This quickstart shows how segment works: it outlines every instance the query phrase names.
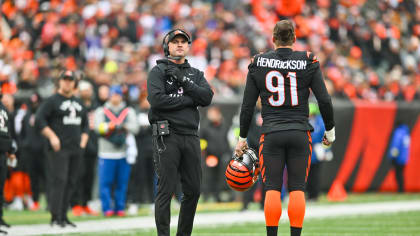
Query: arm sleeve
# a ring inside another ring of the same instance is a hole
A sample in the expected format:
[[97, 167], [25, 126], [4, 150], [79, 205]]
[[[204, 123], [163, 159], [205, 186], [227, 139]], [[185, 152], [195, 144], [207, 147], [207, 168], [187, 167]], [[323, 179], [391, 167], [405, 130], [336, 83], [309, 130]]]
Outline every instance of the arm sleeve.
[[50, 104], [49, 99], [48, 99], [42, 103], [37, 111], [36, 116], [35, 125], [37, 129], [41, 131], [47, 126], [48, 126], [48, 122], [47, 120], [48, 118], [51, 114], [53, 109], [53, 104]]
[[324, 82], [322, 73], [319, 66], [319, 64], [316, 60], [316, 62], [312, 62], [313, 69], [315, 70], [311, 83], [311, 89], [313, 92], [318, 102], [318, 105], [327, 131], [332, 129], [335, 126], [332, 103], [330, 95], [329, 95]]
[[206, 106], [210, 105], [211, 102], [214, 94], [207, 81], [204, 76], [204, 73], [200, 71], [199, 74], [198, 84], [195, 83], [191, 80], [185, 84], [186, 93], [192, 98], [194, 102], [201, 106]]
[[249, 67], [244, 94], [240, 114], [240, 137], [245, 138], [246, 138], [248, 133], [253, 116], [256, 103], [257, 100], [259, 95], [259, 91], [257, 87], [254, 79], [252, 75], [253, 69], [253, 63], [251, 63]]
[[190, 96], [171, 97], [165, 93], [165, 87], [163, 82], [164, 80], [164, 74], [160, 71], [159, 71], [158, 67], [154, 67], [150, 73], [147, 80], [147, 84], [148, 96], [147, 98], [150, 104], [153, 109], [170, 111], [173, 110], [178, 110], [185, 107], [192, 106], [194, 102]]
[[136, 115], [133, 109], [131, 108], [130, 107], [127, 116], [127, 122], [125, 123], [125, 127], [129, 133], [136, 135], [137, 134], [139, 130], [139, 126], [136, 119]]
[[[393, 134], [389, 149], [389, 156], [393, 158], [396, 158], [399, 154], [400, 141], [402, 137], [398, 129], [396, 129]], [[395, 151], [396, 149], [397, 151], [397, 152]]]

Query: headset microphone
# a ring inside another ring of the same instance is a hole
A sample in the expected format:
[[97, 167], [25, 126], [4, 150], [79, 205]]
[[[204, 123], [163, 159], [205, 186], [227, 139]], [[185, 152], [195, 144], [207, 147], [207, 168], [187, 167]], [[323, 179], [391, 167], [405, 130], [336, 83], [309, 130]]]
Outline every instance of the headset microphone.
[[167, 58], [170, 59], [175, 60], [179, 60], [183, 58], [180, 56], [174, 56], [168, 55]]

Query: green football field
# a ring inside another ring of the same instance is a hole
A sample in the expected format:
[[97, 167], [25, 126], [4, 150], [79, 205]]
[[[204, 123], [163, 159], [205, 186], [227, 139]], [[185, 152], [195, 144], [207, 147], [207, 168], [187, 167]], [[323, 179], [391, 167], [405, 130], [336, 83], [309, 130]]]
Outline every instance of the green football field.
[[[316, 219], [309, 219], [305, 221], [302, 235], [307, 236], [315, 235], [324, 236], [333, 236], [337, 235], [344, 236], [354, 236], [367, 235], [371, 236], [380, 235], [394, 235], [409, 236], [420, 235], [420, 211], [404, 212], [389, 214], [383, 214], [334, 218]], [[198, 227], [194, 228], [192, 235], [196, 236], [210, 236], [214, 235], [221, 236], [233, 236], [237, 235], [246, 236], [254, 236], [265, 235], [265, 227], [264, 223], [252, 223], [248, 224], [224, 225], [216, 225], [212, 227]], [[156, 230], [131, 230], [129, 231], [123, 231], [103, 233], [85, 234], [90, 236], [95, 235], [127, 235], [156, 236]], [[279, 225], [279, 235], [289, 235], [289, 224], [284, 222]], [[171, 236], [176, 234], [175, 229], [172, 229]], [[83, 235], [81, 234], [71, 234], [74, 235]]]
[[[318, 202], [309, 204], [318, 205], [330, 205], [346, 203], [350, 204], [359, 203], [393, 201], [416, 200], [420, 199], [420, 194], [418, 193], [403, 194], [391, 193], [372, 193], [356, 194], [352, 193], [348, 195], [347, 201], [341, 202], [330, 202], [327, 200], [325, 195], [321, 196]], [[5, 209], [4, 216], [5, 220], [12, 225], [33, 224], [47, 224], [50, 220], [50, 214], [44, 210], [34, 212], [26, 211], [12, 211]], [[241, 209], [241, 203], [239, 202], [216, 203], [212, 202], [208, 202], [204, 203], [200, 201], [197, 209], [197, 213], [216, 212], [222, 212], [237, 211]], [[70, 219], [76, 222], [101, 219], [106, 219], [102, 216], [89, 216], [75, 217], [69, 212], [68, 214]], [[144, 206], [139, 209], [138, 216], [144, 216], [151, 215], [151, 212], [150, 208]], [[256, 203], [250, 204], [250, 210], [258, 210], [260, 206]], [[179, 211], [172, 203], [172, 209], [171, 211], [173, 215], [177, 215]], [[43, 208], [45, 208], [45, 201], [42, 202]]]
[[[305, 220], [302, 235], [348, 235], [352, 236], [361, 235], [420, 235], [420, 211], [405, 212], [352, 216], [348, 216], [325, 218], [309, 218]], [[201, 226], [194, 227], [192, 235], [197, 236], [215, 235], [218, 236], [241, 235], [250, 236], [265, 235], [265, 230], [264, 219], [262, 218], [260, 223], [253, 223], [241, 224], [241, 219], [237, 219], [238, 224], [221, 225]], [[369, 193], [365, 194], [349, 194], [347, 201], [338, 203], [334, 202], [328, 202], [324, 196], [316, 203], [307, 203], [313, 205], [325, 205], [333, 207], [336, 204], [351, 204], [375, 202], [388, 202], [410, 200], [420, 200], [420, 194], [388, 194]], [[5, 211], [5, 220], [13, 225], [22, 225], [48, 223], [50, 216], [46, 211], [30, 212], [26, 211], [21, 212], [11, 211]], [[223, 203], [211, 203], [200, 203], [197, 211], [198, 213], [215, 212], [231, 212], [240, 210], [241, 205], [239, 202]], [[65, 235], [126, 235], [153, 236], [157, 235], [155, 229], [125, 230], [88, 233], [64, 234]], [[279, 235], [289, 235], [289, 227], [288, 222], [281, 221], [279, 227]], [[98, 219], [105, 219], [101, 216], [93, 217], [74, 217], [69, 213], [70, 218], [76, 222], [93, 220]], [[151, 216], [150, 209], [142, 207], [139, 211], [139, 215], [147, 216]], [[258, 210], [258, 204], [254, 203], [251, 206], [251, 210]], [[179, 209], [173, 208], [172, 211], [173, 215], [177, 215]], [[172, 228], [171, 235], [176, 235], [176, 228]], [[288, 214], [286, 209], [282, 214]]]

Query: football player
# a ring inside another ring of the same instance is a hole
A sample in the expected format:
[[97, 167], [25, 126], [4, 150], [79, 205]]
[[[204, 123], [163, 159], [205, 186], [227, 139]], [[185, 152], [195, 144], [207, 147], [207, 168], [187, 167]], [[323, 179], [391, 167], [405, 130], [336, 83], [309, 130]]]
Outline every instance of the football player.
[[266, 223], [267, 236], [277, 235], [278, 223], [282, 212], [280, 195], [283, 181], [283, 171], [286, 164], [288, 172], [288, 189], [290, 193], [288, 211], [292, 236], [301, 235], [305, 211], [305, 200], [304, 191], [310, 164], [311, 146], [311, 138], [310, 133], [313, 129], [308, 120], [308, 99], [311, 89], [317, 99], [326, 130], [323, 141], [323, 145], [330, 145], [335, 139], [335, 133], [332, 102], [324, 83], [318, 60], [313, 53], [305, 51], [293, 51], [292, 47], [296, 39], [293, 22], [287, 20], [283, 20], [276, 23], [273, 33], [272, 40], [275, 46], [275, 50], [255, 56], [249, 67], [240, 115], [240, 136], [235, 151], [239, 157], [248, 146], [246, 140], [258, 95], [261, 99], [263, 123], [260, 140], [259, 158], [262, 177], [266, 192], [264, 211]]

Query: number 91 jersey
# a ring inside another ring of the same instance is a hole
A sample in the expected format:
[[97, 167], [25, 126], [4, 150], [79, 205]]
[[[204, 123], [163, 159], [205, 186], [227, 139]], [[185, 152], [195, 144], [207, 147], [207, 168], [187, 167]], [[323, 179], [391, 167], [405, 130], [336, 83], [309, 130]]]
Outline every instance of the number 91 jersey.
[[[324, 83], [318, 60], [312, 53], [305, 51], [294, 51], [289, 48], [281, 48], [255, 56], [249, 67], [246, 86], [241, 111], [241, 137], [246, 137], [249, 126], [249, 120], [252, 115], [257, 97], [261, 97], [263, 125], [261, 133], [266, 133], [275, 131], [295, 129], [302, 130], [313, 130], [308, 121], [309, 110], [308, 105], [308, 99], [311, 89], [316, 97], [321, 107], [324, 103], [327, 107], [331, 106], [331, 117], [332, 115], [332, 107], [331, 100]], [[324, 111], [323, 118], [326, 113]]]

